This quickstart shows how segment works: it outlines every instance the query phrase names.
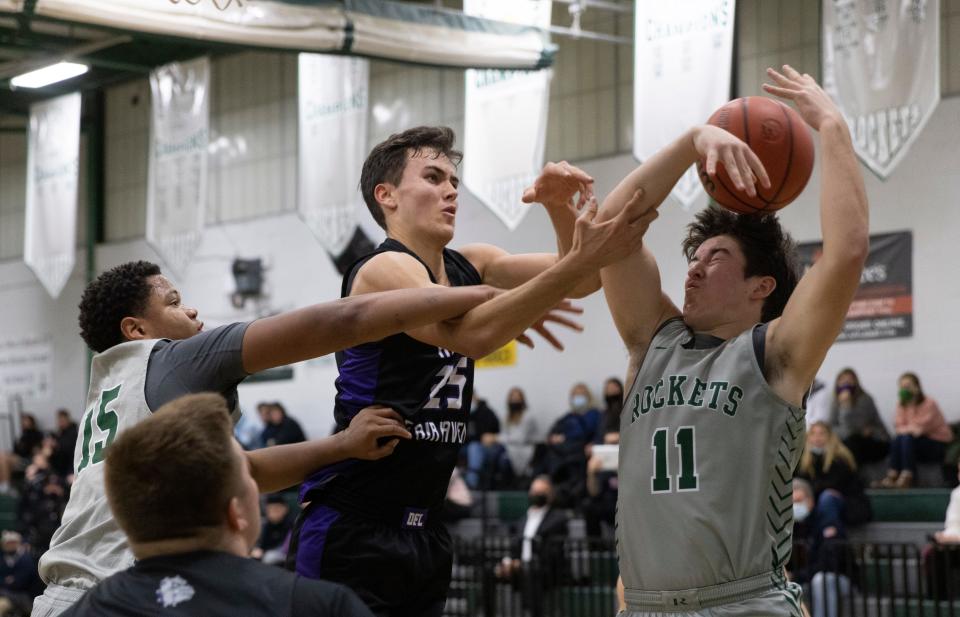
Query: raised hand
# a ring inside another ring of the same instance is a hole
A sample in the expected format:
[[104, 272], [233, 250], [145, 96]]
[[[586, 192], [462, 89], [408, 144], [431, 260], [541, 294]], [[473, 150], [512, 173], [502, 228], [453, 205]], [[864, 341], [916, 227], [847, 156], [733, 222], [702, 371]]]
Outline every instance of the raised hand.
[[639, 189], [616, 216], [604, 222], [595, 221], [598, 208], [596, 198], [592, 198], [577, 219], [570, 255], [592, 269], [597, 269], [621, 260], [637, 251], [642, 245], [642, 239], [651, 222], [658, 217], [657, 204], [644, 199], [644, 191]]
[[[556, 349], [560, 351], [564, 351], [564, 346], [547, 327], [547, 323], [551, 322], [561, 325], [578, 332], [583, 330], [582, 325], [564, 315], [564, 313], [579, 315], [583, 313], [583, 309], [575, 305], [568, 300], [563, 300], [531, 325], [529, 329], [537, 333]], [[533, 340], [526, 334], [522, 334], [515, 339], [520, 343], [531, 348], [535, 347]]]
[[728, 175], [738, 190], [747, 192], [751, 197], [756, 196], [755, 184], [759, 180], [766, 189], [770, 187], [769, 178], [760, 160], [745, 142], [726, 130], [712, 125], [704, 125], [697, 128], [694, 134], [694, 146], [697, 152], [705, 161], [704, 167], [710, 177], [715, 179], [718, 162], [722, 163]]
[[579, 197], [576, 206], [578, 210], [593, 196], [593, 178], [578, 168], [564, 161], [558, 163], [547, 163], [541, 173], [532, 186], [525, 190], [522, 199], [523, 203], [541, 203], [548, 206], [565, 205], [572, 204], [572, 198], [579, 193]]
[[763, 89], [767, 92], [781, 98], [789, 100], [794, 102], [802, 118], [814, 129], [819, 131], [822, 124], [827, 120], [842, 121], [842, 115], [838, 107], [814, 79], [809, 74], [801, 74], [789, 65], [783, 65], [782, 73], [772, 68], [767, 68], [766, 73], [776, 85], [763, 83]]
[[346, 457], [370, 460], [380, 459], [392, 453], [401, 439], [411, 439], [411, 434], [403, 427], [403, 418], [391, 408], [377, 405], [365, 408], [355, 415], [346, 429], [338, 434], [342, 442]]

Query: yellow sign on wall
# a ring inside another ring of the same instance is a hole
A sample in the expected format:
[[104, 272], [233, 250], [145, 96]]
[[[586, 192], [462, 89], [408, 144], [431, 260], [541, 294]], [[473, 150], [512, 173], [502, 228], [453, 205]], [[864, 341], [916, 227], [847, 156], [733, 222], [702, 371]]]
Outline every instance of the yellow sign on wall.
[[475, 365], [478, 368], [491, 368], [513, 366], [517, 364], [517, 342], [513, 340], [490, 354], [478, 360]]

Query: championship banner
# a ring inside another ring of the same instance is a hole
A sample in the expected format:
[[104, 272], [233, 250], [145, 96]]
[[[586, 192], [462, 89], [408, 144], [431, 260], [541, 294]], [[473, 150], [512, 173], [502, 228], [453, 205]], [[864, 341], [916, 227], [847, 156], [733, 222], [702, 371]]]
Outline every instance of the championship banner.
[[58, 298], [74, 267], [76, 247], [76, 221], [78, 189], [81, 105], [81, 93], [74, 93], [31, 105], [28, 145], [24, 254], [24, 262], [35, 274], [51, 297]]
[[299, 54], [298, 127], [298, 212], [319, 242], [332, 256], [340, 255], [352, 239], [356, 225], [356, 209], [362, 198], [358, 189], [362, 165], [367, 153], [367, 125], [369, 61], [359, 58], [314, 54]]
[[[838, 341], [869, 340], [910, 337], [913, 333], [912, 262], [912, 232], [907, 231], [871, 235], [869, 254], [861, 276], [860, 284], [849, 310]], [[798, 244], [798, 254], [805, 273], [822, 254], [822, 242]]]
[[[470, 192], [497, 216], [512, 232], [531, 207], [520, 202], [524, 189], [533, 183], [542, 169], [545, 146], [551, 70], [521, 71], [486, 69], [468, 69], [466, 73], [463, 183]], [[501, 21], [547, 28], [551, 21], [551, 0], [464, 0], [464, 13]]]
[[207, 194], [210, 70], [209, 59], [205, 57], [186, 62], [168, 64], [151, 72], [150, 79], [152, 102], [147, 201], [146, 239], [175, 274], [184, 274], [201, 240], [204, 226]]
[[[634, 137], [633, 156], [642, 162], [676, 139], [691, 126], [705, 123], [712, 113], [730, 99], [735, 7], [735, 0], [675, 0], [668, 2], [637, 0], [634, 10], [635, 16]], [[704, 193], [695, 166], [690, 166], [671, 193], [687, 210]]]
[[940, 99], [940, 0], [875, 0], [867, 3], [854, 0], [823, 0], [823, 86], [840, 107], [851, 130], [856, 152], [864, 163], [882, 179], [886, 178], [904, 157], [932, 114]]

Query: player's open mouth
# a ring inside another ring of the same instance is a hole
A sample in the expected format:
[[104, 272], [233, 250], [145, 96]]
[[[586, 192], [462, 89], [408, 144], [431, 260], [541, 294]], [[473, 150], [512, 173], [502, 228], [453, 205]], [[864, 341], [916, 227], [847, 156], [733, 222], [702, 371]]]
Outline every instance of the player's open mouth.
[[445, 214], [448, 214], [452, 216], [455, 216], [457, 208], [455, 206], [451, 206], [451, 207], [444, 208], [442, 212]]

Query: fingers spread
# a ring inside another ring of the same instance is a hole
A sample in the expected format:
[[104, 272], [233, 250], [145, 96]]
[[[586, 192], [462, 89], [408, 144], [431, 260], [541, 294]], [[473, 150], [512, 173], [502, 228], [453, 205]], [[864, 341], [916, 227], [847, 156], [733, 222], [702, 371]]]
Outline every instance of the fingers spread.
[[764, 188], [770, 188], [771, 184], [769, 177], [762, 163], [757, 155], [751, 150], [747, 150], [746, 155], [747, 161], [754, 174], [760, 181]]
[[740, 174], [735, 157], [729, 148], [723, 152], [722, 161], [727, 174], [733, 182], [735, 186], [738, 190], [745, 190], [745, 185], [743, 179]]
[[541, 324], [533, 327], [533, 329], [537, 332], [549, 343], [556, 349], [562, 351], [564, 348], [563, 344], [544, 326]]

